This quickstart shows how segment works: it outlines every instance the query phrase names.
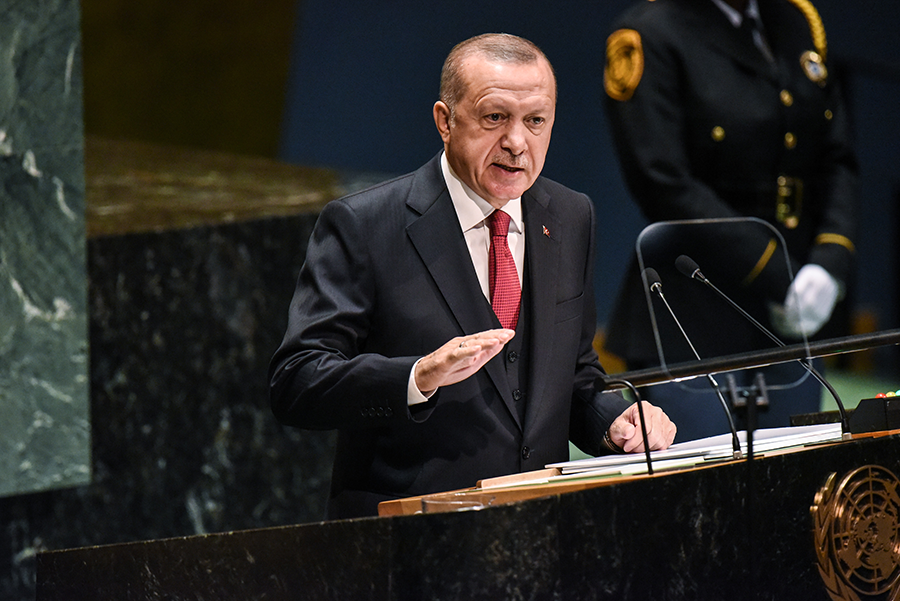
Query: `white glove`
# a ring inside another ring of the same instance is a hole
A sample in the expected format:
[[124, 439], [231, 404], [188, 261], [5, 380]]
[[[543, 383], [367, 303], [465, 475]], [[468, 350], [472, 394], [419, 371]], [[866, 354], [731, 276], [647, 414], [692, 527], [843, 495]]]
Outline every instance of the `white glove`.
[[772, 324], [784, 335], [800, 339], [803, 334], [811, 336], [818, 332], [830, 318], [839, 296], [840, 286], [837, 280], [822, 267], [816, 264], [807, 264], [801, 268], [789, 287], [783, 307], [777, 306], [771, 307]]

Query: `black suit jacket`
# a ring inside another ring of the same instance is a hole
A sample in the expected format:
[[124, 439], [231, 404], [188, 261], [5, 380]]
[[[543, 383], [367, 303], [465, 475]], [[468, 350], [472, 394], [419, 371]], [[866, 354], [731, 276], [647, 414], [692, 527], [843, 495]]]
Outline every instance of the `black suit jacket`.
[[[762, 260], [773, 236], [763, 228], [743, 228], [691, 240], [703, 272], [728, 291], [758, 318], [767, 321], [766, 302], [783, 302], [790, 280], [786, 265], [790, 262], [794, 272], [805, 263], [819, 263], [838, 279], [849, 284], [853, 241], [856, 237], [857, 171], [845, 110], [831, 64], [829, 77], [816, 82], [802, 66], [802, 56], [817, 49], [806, 16], [789, 0], [759, 0], [760, 14], [775, 61], [769, 64], [750, 37], [735, 28], [711, 0], [662, 0], [638, 3], [622, 15], [612, 29], [632, 29], [640, 34], [644, 72], [633, 96], [625, 100], [604, 99], [623, 173], [633, 197], [649, 221], [752, 217], [771, 223], [785, 239], [788, 261], [781, 246], [760, 274], [747, 278]], [[732, 311], [706, 290], [680, 275], [669, 265], [653, 265], [662, 276], [668, 299], [684, 308], [675, 308], [703, 357], [746, 350], [731, 343], [752, 339], [767, 347], [771, 344], [746, 323], [716, 328], [708, 317]], [[633, 266], [610, 321], [609, 349], [636, 363], [654, 361], [656, 352], [638, 269]], [[799, 221], [791, 230], [776, 220], [778, 176], [787, 176], [804, 181]], [[662, 335], [681, 347], [668, 354], [667, 361], [693, 359], [674, 326]]]
[[521, 424], [505, 372], [505, 351], [468, 380], [440, 389], [427, 404], [407, 407], [407, 384], [413, 362], [455, 337], [501, 327], [480, 287], [440, 167], [439, 156], [415, 172], [328, 204], [318, 220], [292, 301], [287, 332], [270, 365], [272, 410], [283, 423], [303, 428], [339, 430], [329, 510], [331, 518], [374, 514], [381, 500], [474, 486], [482, 478], [530, 470], [568, 458], [568, 438], [588, 453], [603, 453], [600, 441], [609, 424], [628, 404], [618, 395], [597, 395], [593, 384], [602, 371], [592, 345], [596, 325], [592, 280], [595, 223], [590, 199], [542, 177], [523, 196], [523, 217], [526, 225], [525, 292], [529, 347], [525, 421]]

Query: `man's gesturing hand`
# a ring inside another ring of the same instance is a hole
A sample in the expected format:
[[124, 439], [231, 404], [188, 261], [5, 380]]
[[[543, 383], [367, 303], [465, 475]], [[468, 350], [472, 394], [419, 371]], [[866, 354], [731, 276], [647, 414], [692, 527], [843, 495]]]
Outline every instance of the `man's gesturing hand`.
[[422, 358], [416, 366], [414, 375], [417, 388], [426, 395], [440, 387], [460, 382], [476, 372], [501, 351], [503, 347], [515, 334], [514, 330], [504, 329], [490, 330], [467, 336], [453, 338], [437, 350]]

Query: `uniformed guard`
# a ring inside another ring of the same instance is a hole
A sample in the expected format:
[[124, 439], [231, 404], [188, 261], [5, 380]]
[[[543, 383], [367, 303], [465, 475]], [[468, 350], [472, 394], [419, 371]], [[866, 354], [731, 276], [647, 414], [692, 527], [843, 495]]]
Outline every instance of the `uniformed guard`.
[[[826, 34], [818, 13], [808, 0], [643, 0], [621, 15], [606, 43], [605, 105], [623, 174], [634, 199], [650, 222], [749, 216], [770, 223], [785, 241], [763, 228], [734, 230], [727, 237], [705, 236], [705, 259], [717, 261], [723, 278], [733, 278], [738, 301], [789, 342], [821, 332], [831, 318], [850, 281], [856, 231], [857, 167], [840, 90], [828, 64]], [[639, 269], [632, 265], [609, 322], [606, 347], [634, 369], [660, 364]], [[707, 315], [729, 311], [718, 298], [689, 280], [664, 277], [669, 299], [675, 296], [694, 311], [689, 335], [704, 358], [735, 352], [734, 342], [756, 335], [750, 325], [726, 333], [705, 323]], [[682, 386], [647, 387], [647, 398], [661, 405], [679, 426], [678, 441], [726, 431], [725, 417], [708, 402], [686, 397]], [[805, 384], [770, 396], [770, 410], [761, 416], [761, 426], [787, 426], [789, 415], [818, 411], [821, 389], [811, 377]], [[690, 353], [673, 351], [666, 362], [694, 359]]]

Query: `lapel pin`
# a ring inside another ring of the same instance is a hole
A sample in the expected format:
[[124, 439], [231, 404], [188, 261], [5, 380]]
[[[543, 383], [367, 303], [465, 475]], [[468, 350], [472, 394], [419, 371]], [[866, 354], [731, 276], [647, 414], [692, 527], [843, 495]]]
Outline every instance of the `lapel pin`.
[[550, 237], [550, 233], [547, 227], [543, 225], [542, 226], [543, 235]]

